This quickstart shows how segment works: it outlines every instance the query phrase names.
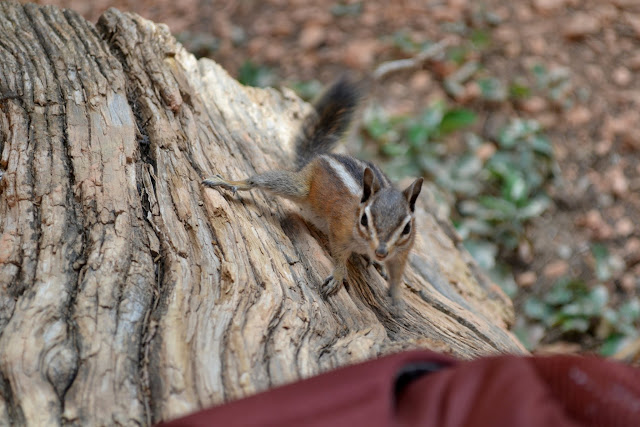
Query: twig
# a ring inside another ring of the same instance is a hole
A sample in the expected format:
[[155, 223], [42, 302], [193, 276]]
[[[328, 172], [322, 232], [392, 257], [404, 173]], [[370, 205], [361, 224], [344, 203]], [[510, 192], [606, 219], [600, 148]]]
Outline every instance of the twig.
[[412, 58], [390, 61], [385, 62], [381, 64], [374, 70], [373, 75], [374, 80], [381, 80], [391, 73], [420, 67], [428, 60], [442, 53], [452, 42], [452, 38], [446, 38], [425, 49]]
[[455, 98], [460, 97], [465, 91], [463, 84], [473, 76], [481, 66], [475, 61], [469, 61], [444, 80], [444, 87], [447, 93]]
[[[374, 83], [382, 80], [389, 75], [399, 71], [415, 69], [423, 66], [425, 62], [443, 53], [446, 48], [453, 44], [453, 38], [449, 37], [431, 45], [423, 50], [412, 58], [384, 62], [377, 66], [370, 75], [368, 83]], [[358, 114], [352, 124], [346, 137], [352, 142], [355, 140], [355, 135], [359, 134], [361, 130], [363, 121], [362, 114]], [[372, 102], [370, 98], [367, 99], [360, 108], [364, 110], [369, 103]]]

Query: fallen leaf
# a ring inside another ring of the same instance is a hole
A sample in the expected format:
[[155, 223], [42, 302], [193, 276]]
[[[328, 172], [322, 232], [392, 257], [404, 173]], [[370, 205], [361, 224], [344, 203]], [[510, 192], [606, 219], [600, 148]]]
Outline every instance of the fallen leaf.
[[640, 70], [640, 53], [635, 53], [630, 57], [628, 61], [628, 65], [633, 71], [637, 71]]
[[553, 12], [565, 7], [565, 0], [533, 0], [533, 6], [538, 12], [545, 13]]
[[623, 16], [627, 22], [632, 28], [637, 38], [640, 38], [640, 16], [636, 14], [627, 13]]
[[418, 91], [424, 90], [428, 88], [432, 81], [431, 76], [426, 70], [421, 70], [414, 73], [410, 81], [410, 85], [413, 90]]
[[611, 237], [613, 233], [612, 228], [604, 220], [599, 210], [592, 209], [585, 215], [577, 220], [577, 224], [585, 228], [590, 231], [595, 238], [600, 239], [606, 239]]
[[319, 25], [307, 25], [301, 32], [299, 36], [298, 42], [300, 46], [304, 49], [311, 49], [316, 48], [322, 44], [325, 40], [326, 29]]
[[630, 294], [634, 294], [637, 290], [638, 279], [635, 274], [631, 273], [625, 273], [620, 280], [620, 285], [626, 292]]
[[633, 77], [631, 72], [628, 68], [624, 67], [618, 67], [613, 71], [612, 78], [615, 83], [619, 86], [625, 87], [631, 83]]
[[569, 270], [569, 265], [566, 261], [562, 260], [556, 260], [546, 265], [543, 270], [543, 275], [550, 279], [556, 279], [567, 274]]
[[635, 228], [633, 221], [628, 217], [624, 217], [616, 222], [615, 227], [615, 231], [618, 236], [623, 237], [627, 237], [634, 232]]
[[537, 280], [537, 274], [533, 271], [527, 271], [525, 272], [517, 275], [515, 279], [516, 279], [517, 284], [521, 287], [529, 287], [535, 284]]
[[577, 126], [582, 125], [588, 123], [592, 119], [592, 115], [590, 110], [586, 106], [578, 105], [567, 112], [566, 116], [568, 123], [573, 126]]
[[605, 179], [609, 184], [611, 190], [615, 195], [619, 197], [623, 197], [627, 195], [629, 191], [629, 186], [628, 181], [621, 167], [614, 167], [606, 173]]
[[640, 239], [636, 237], [631, 237], [626, 243], [624, 247], [624, 254], [625, 262], [629, 265], [640, 264]]
[[597, 18], [585, 12], [579, 11], [574, 14], [564, 28], [564, 36], [570, 39], [579, 39], [591, 35], [597, 34], [600, 30], [601, 25]]
[[353, 68], [360, 69], [365, 69], [370, 68], [374, 61], [376, 52], [379, 44], [375, 39], [357, 39], [359, 40], [354, 40], [347, 44], [343, 53], [343, 59], [344, 63]]
[[538, 113], [546, 109], [548, 105], [547, 101], [543, 98], [539, 96], [532, 96], [532, 97], [524, 100], [519, 104], [522, 110], [529, 113], [534, 114]]
[[483, 162], [487, 160], [495, 153], [497, 149], [494, 143], [487, 142], [482, 144], [476, 149], [476, 156]]

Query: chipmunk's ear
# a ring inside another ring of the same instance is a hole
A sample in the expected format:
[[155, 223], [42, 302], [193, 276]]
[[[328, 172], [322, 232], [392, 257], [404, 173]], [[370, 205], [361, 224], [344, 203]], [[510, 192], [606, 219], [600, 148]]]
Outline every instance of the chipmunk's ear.
[[415, 204], [418, 196], [420, 194], [423, 181], [423, 177], [418, 178], [402, 192], [408, 202], [410, 206], [411, 211], [414, 212], [415, 208]]
[[371, 196], [377, 192], [380, 188], [379, 184], [372, 169], [367, 166], [364, 171], [363, 182], [363, 195], [361, 200], [361, 204], [367, 201]]

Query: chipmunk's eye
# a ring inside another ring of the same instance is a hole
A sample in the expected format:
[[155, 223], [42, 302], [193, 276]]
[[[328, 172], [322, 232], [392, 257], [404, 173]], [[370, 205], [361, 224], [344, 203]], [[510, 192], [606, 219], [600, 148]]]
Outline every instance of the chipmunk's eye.
[[363, 213], [363, 214], [360, 221], [361, 225], [365, 227], [366, 229], [368, 226], [368, 218], [366, 214], [367, 213]]
[[409, 223], [407, 223], [402, 232], [403, 235], [406, 235], [410, 233], [411, 229], [411, 224]]

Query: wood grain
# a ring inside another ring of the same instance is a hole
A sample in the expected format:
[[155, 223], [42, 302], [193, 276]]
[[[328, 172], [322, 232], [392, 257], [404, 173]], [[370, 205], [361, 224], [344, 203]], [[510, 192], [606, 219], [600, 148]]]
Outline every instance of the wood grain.
[[466, 359], [501, 352], [525, 352], [508, 328], [513, 321], [513, 308], [507, 297], [480, 273], [460, 244], [449, 237], [447, 219], [437, 217], [428, 190], [421, 198], [417, 215], [420, 232], [401, 289], [408, 308], [401, 316], [392, 316], [384, 280], [358, 256], [349, 260], [351, 285], [324, 301], [318, 288], [332, 267], [325, 238], [305, 222], [295, 205], [259, 191], [239, 197], [200, 186], [201, 178], [216, 173], [237, 178], [291, 164], [291, 142], [309, 107], [288, 89], [258, 89], [241, 86], [212, 60], [197, 60], [177, 43], [166, 27], [111, 8], [94, 27], [71, 10], [1, 2], [0, 15], [0, 424], [148, 425], [350, 363], [409, 348], [430, 348]]

